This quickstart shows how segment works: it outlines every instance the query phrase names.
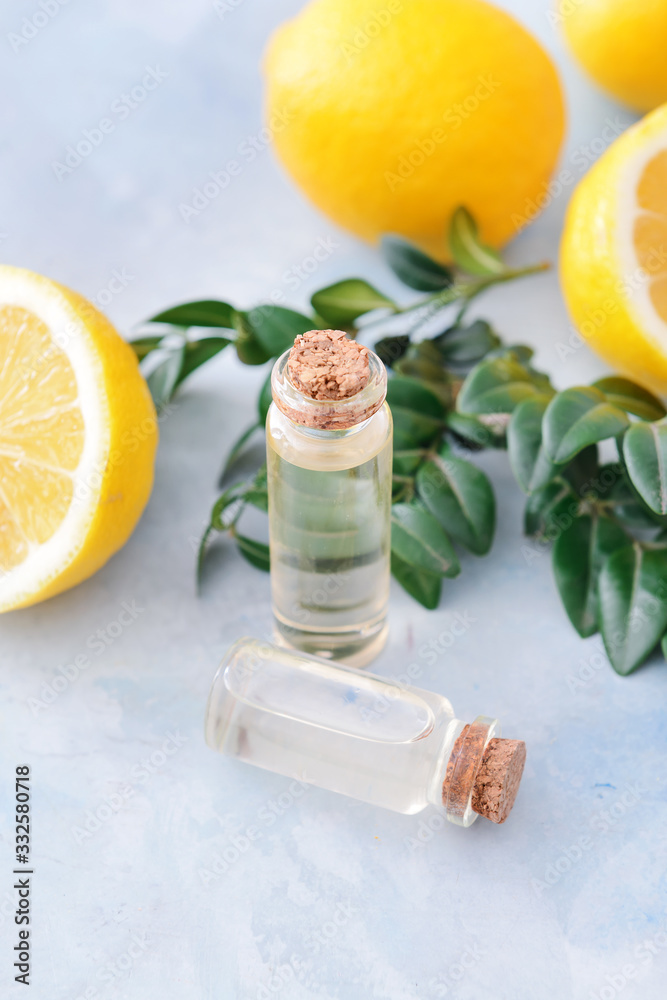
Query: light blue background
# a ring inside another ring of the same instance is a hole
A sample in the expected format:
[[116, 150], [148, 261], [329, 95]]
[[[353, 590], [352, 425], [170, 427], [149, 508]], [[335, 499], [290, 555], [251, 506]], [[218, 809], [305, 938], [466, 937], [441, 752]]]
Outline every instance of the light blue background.
[[[491, 557], [465, 559], [460, 579], [445, 584], [441, 610], [427, 613], [395, 586], [391, 606], [391, 641], [374, 669], [393, 677], [412, 661], [422, 668], [420, 684], [448, 695], [463, 720], [485, 713], [501, 717], [506, 735], [527, 740], [528, 765], [516, 808], [504, 828], [481, 822], [466, 831], [450, 826], [431, 835], [424, 825], [435, 813], [405, 818], [314, 789], [295, 798], [287, 780], [218, 757], [203, 744], [201, 715], [214, 668], [227, 646], [239, 635], [270, 633], [269, 582], [227, 546], [213, 556], [202, 597], [194, 593], [194, 550], [215, 496], [215, 478], [230, 443], [253, 418], [253, 401], [265, 371], [243, 367], [227, 354], [190, 380], [162, 424], [155, 492], [132, 541], [94, 578], [67, 594], [0, 620], [2, 663], [2, 871], [0, 877], [0, 973], [3, 997], [24, 995], [12, 978], [12, 784], [15, 764], [30, 762], [34, 790], [33, 999], [253, 1000], [257, 997], [419, 1000], [448, 996], [468, 1000], [656, 1000], [663, 997], [667, 962], [665, 907], [665, 664], [656, 659], [631, 678], [621, 680], [601, 658], [599, 638], [581, 642], [570, 627], [555, 591], [548, 554], [521, 538], [521, 499], [502, 453], [481, 456], [498, 492], [499, 526]], [[169, 303], [215, 295], [249, 307], [281, 289], [301, 308], [314, 288], [357, 272], [402, 295], [375, 252], [337, 229], [305, 202], [266, 149], [188, 225], [178, 208], [261, 127], [260, 55], [272, 27], [301, 7], [299, 0], [241, 0], [221, 18], [207, 1], [72, 0], [16, 52], [7, 37], [40, 7], [4, 2], [1, 15], [0, 251], [4, 260], [50, 275], [101, 303], [122, 332]], [[553, 272], [488, 294], [478, 308], [508, 339], [530, 343], [560, 388], [587, 380], [605, 370], [585, 346], [565, 355], [556, 348], [572, 334]], [[580, 177], [582, 149], [604, 135], [609, 122], [629, 124], [633, 116], [598, 94], [570, 62], [542, 0], [504, 0], [554, 55], [563, 73], [570, 113], [569, 146], [562, 163]], [[168, 76], [71, 174], [59, 181], [50, 165], [109, 113], [113, 102], [139, 82], [150, 65]], [[507, 251], [512, 262], [554, 261], [569, 187]], [[321, 238], [338, 244], [316, 273], [292, 292], [282, 276], [310, 254]], [[82, 652], [92, 665], [35, 715], [29, 704]], [[124, 601], [142, 610], [102, 654], [90, 650], [90, 637], [116, 620]], [[469, 629], [430, 663], [419, 649], [446, 633], [458, 612], [474, 618]], [[238, 858], [214, 879], [202, 874], [237, 843]], [[118, 294], [106, 293], [116, 270], [132, 277]], [[82, 840], [84, 821], [99, 810], [104, 819]], [[171, 732], [182, 745], [169, 757], [159, 752]], [[252, 825], [260, 832], [253, 844], [243, 839]]]

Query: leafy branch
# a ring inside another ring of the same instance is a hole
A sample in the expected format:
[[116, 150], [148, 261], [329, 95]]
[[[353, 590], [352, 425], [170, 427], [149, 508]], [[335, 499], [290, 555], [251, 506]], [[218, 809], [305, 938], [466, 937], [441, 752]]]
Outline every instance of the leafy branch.
[[[661, 640], [667, 648], [667, 417], [661, 401], [625, 378], [612, 377], [557, 393], [546, 375], [533, 368], [530, 347], [505, 344], [487, 321], [464, 322], [468, 307], [486, 288], [542, 271], [547, 265], [507, 269], [498, 254], [481, 242], [472, 215], [461, 207], [453, 216], [448, 237], [453, 266], [444, 266], [402, 239], [386, 237], [381, 248], [389, 268], [410, 289], [426, 294], [403, 306], [361, 278], [348, 278], [313, 293], [310, 316], [271, 304], [244, 311], [220, 301], [193, 301], [160, 313], [148, 322], [163, 325], [162, 332], [133, 341], [158, 407], [165, 404], [191, 372], [232, 344], [243, 363], [264, 364], [283, 353], [301, 332], [330, 326], [345, 329], [352, 337], [385, 327], [374, 348], [390, 370], [387, 397], [394, 419], [394, 461], [392, 527], [392, 574], [426, 608], [438, 607], [443, 580], [460, 573], [459, 549], [484, 556], [492, 545], [495, 523], [495, 498], [487, 476], [464, 456], [484, 448], [506, 448], [515, 478], [527, 496], [524, 523], [534, 547], [525, 546], [526, 559], [537, 557], [553, 542], [553, 572], [567, 615], [582, 637], [600, 631], [611, 663], [621, 675], [632, 672]], [[266, 474], [262, 468], [249, 481], [228, 486], [215, 503], [199, 552], [199, 573], [212, 535], [232, 536], [243, 556], [257, 568], [269, 569], [269, 547], [239, 532], [239, 522], [248, 506], [267, 510]], [[268, 376], [257, 400], [257, 418], [231, 448], [221, 478], [221, 488], [231, 477], [237, 460], [255, 433], [263, 428], [271, 398]], [[600, 465], [598, 445], [609, 438], [616, 442], [618, 461]]]
[[[459, 412], [504, 422], [509, 460], [519, 486], [527, 495], [525, 531], [539, 540], [553, 542], [552, 564], [556, 583], [568, 617], [579, 634], [585, 638], [600, 631], [609, 658], [616, 672], [625, 675], [636, 669], [662, 640], [664, 648], [667, 623], [667, 423], [664, 405], [648, 391], [623, 377], [611, 377], [556, 393], [543, 376], [515, 357], [484, 361], [470, 373], [457, 399]], [[615, 442], [619, 461], [601, 465], [598, 445], [609, 438]], [[527, 557], [539, 555], [539, 549], [528, 550]]]

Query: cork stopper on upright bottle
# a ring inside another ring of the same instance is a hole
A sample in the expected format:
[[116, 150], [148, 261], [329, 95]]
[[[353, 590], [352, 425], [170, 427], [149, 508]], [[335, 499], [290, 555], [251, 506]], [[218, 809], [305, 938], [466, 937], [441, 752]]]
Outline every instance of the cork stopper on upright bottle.
[[488, 739], [489, 727], [486, 720], [477, 719], [474, 723], [464, 726], [454, 745], [448, 762], [442, 790], [443, 801], [449, 817], [466, 825], [474, 816], [467, 820], [470, 810], [500, 825], [506, 820], [515, 802], [526, 759], [526, 750], [524, 741], [496, 738]]
[[288, 368], [292, 383], [304, 394], [314, 399], [325, 400], [340, 400], [355, 395], [368, 383], [369, 375], [368, 349], [347, 337], [344, 331], [326, 330], [313, 330], [297, 336], [289, 355]]
[[330, 330], [313, 330], [297, 336], [292, 347], [278, 359], [273, 369], [271, 383], [273, 400], [277, 408], [294, 423], [317, 430], [345, 430], [366, 421], [382, 407], [386, 395], [387, 373], [382, 361], [368, 348], [349, 338], [344, 331]]

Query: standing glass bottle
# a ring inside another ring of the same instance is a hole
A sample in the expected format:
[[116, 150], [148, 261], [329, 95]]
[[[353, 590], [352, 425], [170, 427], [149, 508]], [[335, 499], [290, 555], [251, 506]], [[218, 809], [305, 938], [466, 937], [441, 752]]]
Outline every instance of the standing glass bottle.
[[294, 346], [276, 361], [272, 375], [273, 402], [266, 417], [272, 600], [278, 641], [302, 651], [359, 666], [367, 664], [381, 649], [388, 633], [386, 620], [390, 573], [390, 523], [392, 468], [392, 421], [386, 401], [386, 368], [373, 352], [356, 344], [339, 331], [313, 331], [297, 338]]

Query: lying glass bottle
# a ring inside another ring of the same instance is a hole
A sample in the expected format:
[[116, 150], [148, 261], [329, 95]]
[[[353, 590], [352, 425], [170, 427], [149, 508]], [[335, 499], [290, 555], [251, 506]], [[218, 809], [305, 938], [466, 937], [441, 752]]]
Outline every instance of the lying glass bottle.
[[514, 803], [525, 762], [525, 743], [501, 738], [498, 721], [481, 716], [468, 726], [455, 718], [450, 702], [441, 695], [391, 682], [378, 676], [245, 637], [231, 646], [215, 677], [208, 700], [205, 723], [206, 741], [211, 748], [268, 770], [404, 814], [416, 814], [431, 804], [445, 813], [447, 820], [468, 827], [480, 814], [498, 824], [505, 821]]

